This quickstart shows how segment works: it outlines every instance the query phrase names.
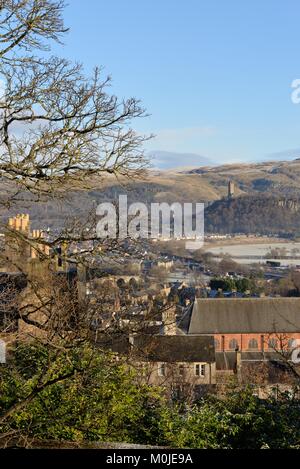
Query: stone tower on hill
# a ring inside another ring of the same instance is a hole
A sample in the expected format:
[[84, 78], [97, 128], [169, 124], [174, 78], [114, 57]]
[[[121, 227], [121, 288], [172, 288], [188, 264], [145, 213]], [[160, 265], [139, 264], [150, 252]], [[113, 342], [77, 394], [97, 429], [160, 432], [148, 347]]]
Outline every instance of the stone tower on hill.
[[235, 190], [235, 186], [233, 181], [230, 180], [228, 184], [228, 197], [229, 199], [234, 197]]

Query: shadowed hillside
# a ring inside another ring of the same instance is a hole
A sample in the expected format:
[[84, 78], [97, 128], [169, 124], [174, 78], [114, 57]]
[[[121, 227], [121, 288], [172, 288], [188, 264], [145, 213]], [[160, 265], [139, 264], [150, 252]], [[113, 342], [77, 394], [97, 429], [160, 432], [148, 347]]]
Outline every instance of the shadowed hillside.
[[206, 232], [234, 233], [256, 233], [267, 234], [274, 233], [300, 235], [300, 199], [296, 198], [292, 199], [286, 198], [247, 196], [231, 199], [226, 199], [215, 202], [206, 209], [205, 216], [205, 228]]

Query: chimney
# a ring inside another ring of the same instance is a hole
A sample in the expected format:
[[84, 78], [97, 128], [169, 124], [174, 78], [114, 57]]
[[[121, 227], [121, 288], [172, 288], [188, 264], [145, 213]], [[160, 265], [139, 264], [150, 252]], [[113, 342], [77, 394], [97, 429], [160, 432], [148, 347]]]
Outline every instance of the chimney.
[[172, 306], [172, 307], [162, 312], [163, 333], [163, 335], [167, 335], [171, 336], [176, 335], [177, 330], [176, 319], [176, 306]]
[[15, 228], [18, 232], [20, 230], [21, 226], [21, 220], [20, 215], [17, 215], [15, 218]]

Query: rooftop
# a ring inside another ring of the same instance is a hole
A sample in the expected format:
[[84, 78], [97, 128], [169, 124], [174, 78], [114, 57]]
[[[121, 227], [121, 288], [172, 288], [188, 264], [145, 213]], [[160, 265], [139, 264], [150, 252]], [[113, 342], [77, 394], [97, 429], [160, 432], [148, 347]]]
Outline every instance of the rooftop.
[[220, 298], [216, 299], [196, 299], [193, 305], [186, 313], [181, 327], [189, 334], [243, 333], [267, 333], [276, 332], [281, 333], [300, 332], [300, 298]]
[[114, 352], [125, 355], [130, 355], [139, 360], [169, 362], [215, 362], [214, 340], [213, 336], [196, 336], [192, 337], [186, 336], [144, 335], [140, 334], [129, 337], [124, 334], [114, 334], [109, 336], [104, 335], [98, 338], [97, 342], [100, 347], [107, 348]]

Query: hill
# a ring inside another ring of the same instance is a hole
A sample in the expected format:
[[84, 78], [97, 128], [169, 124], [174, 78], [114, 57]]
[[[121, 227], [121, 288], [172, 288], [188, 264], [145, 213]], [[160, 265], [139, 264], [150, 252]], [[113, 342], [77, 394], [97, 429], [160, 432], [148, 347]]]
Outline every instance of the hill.
[[[129, 203], [134, 202], [203, 202], [208, 205], [206, 229], [210, 231], [235, 232], [239, 231], [252, 232], [277, 232], [285, 228], [294, 232], [298, 229], [298, 213], [288, 208], [289, 200], [298, 202], [300, 187], [300, 160], [249, 164], [237, 164], [217, 166], [204, 166], [192, 169], [180, 170], [149, 171], [145, 178], [129, 182], [122, 180], [118, 182], [111, 176], [100, 180], [95, 178], [89, 182], [90, 188], [83, 190], [70, 190], [66, 199], [60, 201], [50, 200], [42, 204], [21, 203], [10, 211], [2, 210], [2, 217], [6, 218], [10, 214], [15, 214], [17, 210], [29, 212], [34, 223], [32, 228], [62, 226], [68, 217], [75, 214], [78, 218], [82, 218], [94, 207], [102, 201], [115, 201], [119, 194], [127, 194]], [[234, 200], [226, 201], [228, 183], [229, 179], [233, 181], [235, 186]], [[0, 185], [0, 195], [7, 191], [7, 187]], [[284, 204], [285, 208], [279, 206], [276, 202]]]
[[247, 164], [235, 164], [212, 167], [208, 167], [198, 168], [187, 171], [187, 174], [197, 175], [218, 191], [223, 192], [227, 184], [229, 179], [234, 180], [237, 190], [236, 195], [249, 194], [269, 194], [281, 196], [297, 196], [300, 188], [300, 161], [297, 159], [292, 161], [283, 161]]
[[226, 199], [215, 202], [206, 209], [205, 214], [205, 232], [234, 233], [248, 233], [273, 234], [300, 236], [300, 198], [287, 198], [247, 196], [231, 199]]

